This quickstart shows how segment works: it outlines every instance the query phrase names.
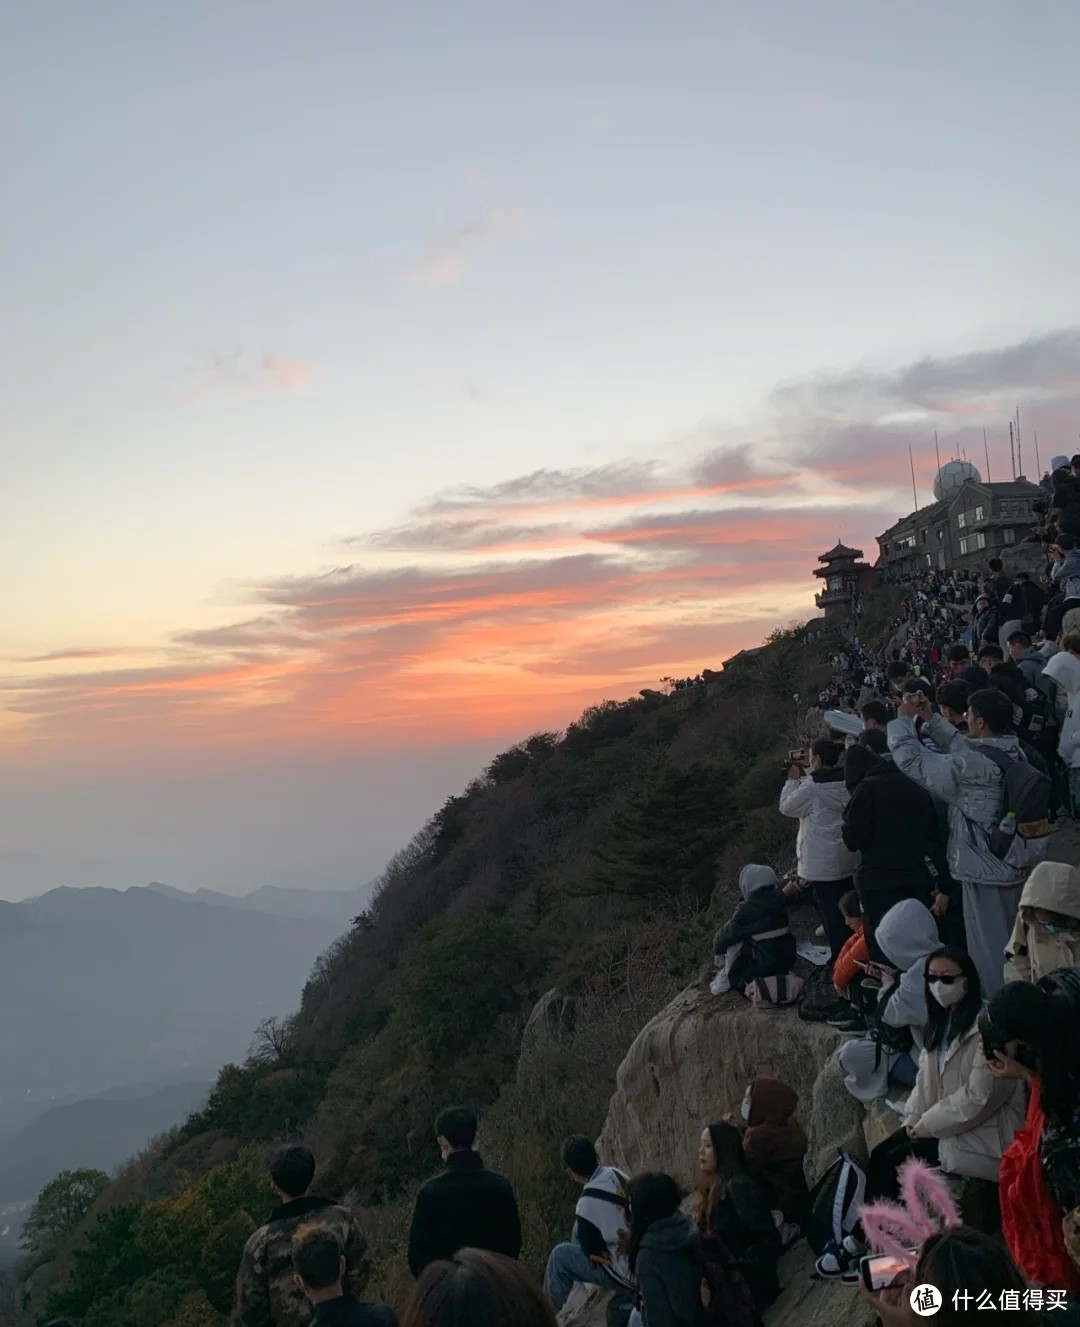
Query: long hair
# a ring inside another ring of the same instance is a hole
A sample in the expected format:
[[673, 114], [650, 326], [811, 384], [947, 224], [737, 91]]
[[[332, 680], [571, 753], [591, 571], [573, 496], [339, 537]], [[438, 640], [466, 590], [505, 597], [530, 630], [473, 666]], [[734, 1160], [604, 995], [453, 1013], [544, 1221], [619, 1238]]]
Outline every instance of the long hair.
[[491, 1252], [475, 1249], [462, 1249], [449, 1261], [437, 1261], [427, 1266], [420, 1278], [404, 1321], [404, 1327], [504, 1327], [508, 1322], [520, 1327], [557, 1327], [552, 1308], [535, 1280], [519, 1262]]
[[681, 1196], [678, 1186], [672, 1177], [664, 1173], [648, 1172], [630, 1179], [628, 1190], [630, 1226], [625, 1245], [625, 1254], [632, 1270], [636, 1269], [637, 1258], [644, 1236], [653, 1224], [671, 1217], [679, 1210]]
[[[982, 990], [978, 971], [968, 953], [959, 947], [945, 946], [930, 954], [926, 960], [925, 977], [925, 997], [928, 1019], [924, 1032], [924, 1043], [927, 1049], [934, 1050], [962, 1036], [975, 1024], [982, 1007]], [[959, 967], [966, 980], [967, 987], [965, 996], [961, 1003], [949, 1010], [940, 1005], [931, 993], [930, 962], [942, 958], [947, 959]]]
[[[1019, 1292], [1018, 1304], [1022, 1304], [1027, 1284], [1007, 1250], [999, 1241], [965, 1225], [932, 1236], [922, 1245], [912, 1284], [931, 1284], [942, 1296], [941, 1317], [936, 1320], [943, 1325], [969, 1321], [968, 1306], [973, 1310], [978, 1297], [989, 1290], [993, 1303], [1000, 1304], [1003, 1291]], [[1011, 1321], [1022, 1323], [1035, 1321], [1034, 1311], [1021, 1309]]]
[[1058, 1127], [1071, 1124], [1080, 1092], [1080, 1039], [1075, 1028], [1076, 1012], [1068, 1000], [1033, 983], [1016, 981], [1007, 984], [991, 998], [987, 1011], [988, 1023], [997, 1044], [1016, 1041], [1029, 1049], [1021, 1061], [1036, 1074], [1040, 1082], [1042, 1107], [1050, 1123]]
[[711, 1229], [714, 1210], [728, 1183], [736, 1175], [746, 1172], [747, 1167], [740, 1129], [726, 1122], [708, 1125], [708, 1129], [716, 1161], [716, 1172], [714, 1176], [700, 1180], [694, 1199], [694, 1217], [700, 1227], [707, 1231]]

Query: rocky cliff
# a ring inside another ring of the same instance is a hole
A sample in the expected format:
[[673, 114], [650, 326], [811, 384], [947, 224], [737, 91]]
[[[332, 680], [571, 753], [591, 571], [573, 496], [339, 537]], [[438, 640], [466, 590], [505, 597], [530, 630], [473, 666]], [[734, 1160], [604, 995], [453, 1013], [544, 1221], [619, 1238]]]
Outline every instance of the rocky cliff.
[[[748, 1080], [766, 1074], [789, 1082], [800, 1095], [800, 1115], [809, 1136], [808, 1176], [815, 1180], [842, 1146], [865, 1160], [868, 1150], [897, 1123], [887, 1110], [867, 1115], [846, 1091], [834, 1053], [843, 1039], [826, 1025], [803, 1022], [794, 1011], [759, 1011], [737, 995], [716, 999], [703, 988], [686, 989], [643, 1028], [622, 1063], [598, 1147], [604, 1159], [631, 1173], [645, 1169], [666, 1169], [688, 1188], [694, 1181], [700, 1129], [738, 1107]], [[818, 1278], [813, 1271], [813, 1257], [804, 1242], [786, 1254], [780, 1274], [784, 1292], [767, 1316], [767, 1327], [860, 1327], [872, 1318], [852, 1287]], [[569, 1304], [564, 1322], [603, 1322], [603, 1296], [583, 1295]]]

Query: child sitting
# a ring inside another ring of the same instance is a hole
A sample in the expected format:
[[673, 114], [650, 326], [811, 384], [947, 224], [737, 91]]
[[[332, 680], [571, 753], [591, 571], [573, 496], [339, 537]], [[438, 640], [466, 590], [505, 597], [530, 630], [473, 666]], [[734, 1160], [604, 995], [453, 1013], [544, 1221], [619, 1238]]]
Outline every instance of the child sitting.
[[870, 960], [859, 897], [853, 889], [844, 894], [839, 901], [840, 910], [846, 925], [852, 933], [842, 948], [833, 968], [833, 985], [838, 996], [848, 1004], [828, 1020], [831, 1025], [843, 1031], [864, 1031], [866, 1024], [856, 997], [865, 971], [861, 966]]
[[720, 995], [732, 989], [741, 990], [756, 979], [791, 973], [796, 957], [796, 941], [789, 928], [785, 903], [775, 871], [768, 866], [751, 864], [743, 868], [739, 877], [740, 901], [729, 921], [717, 932], [713, 946], [719, 970], [710, 987], [713, 994]]

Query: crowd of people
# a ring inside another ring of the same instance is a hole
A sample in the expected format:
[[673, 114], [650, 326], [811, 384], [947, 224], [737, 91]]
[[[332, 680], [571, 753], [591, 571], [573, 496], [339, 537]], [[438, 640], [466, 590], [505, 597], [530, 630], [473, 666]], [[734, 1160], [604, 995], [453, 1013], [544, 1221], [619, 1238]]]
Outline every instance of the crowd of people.
[[[578, 1195], [570, 1238], [551, 1249], [542, 1283], [521, 1265], [522, 1227], [513, 1186], [482, 1163], [476, 1113], [464, 1106], [442, 1111], [434, 1128], [445, 1167], [419, 1191], [408, 1237], [408, 1265], [416, 1283], [405, 1327], [552, 1327], [576, 1284], [610, 1291], [608, 1321], [626, 1327], [757, 1327], [780, 1292], [779, 1257], [795, 1240], [810, 1238], [820, 1276], [859, 1283], [885, 1327], [908, 1327], [917, 1311], [898, 1287], [930, 1283], [955, 1321], [968, 1310], [1079, 1308], [1080, 1280], [1080, 870], [1045, 859], [1054, 822], [1072, 816], [1080, 795], [1080, 482], [1080, 454], [1052, 475], [1032, 536], [1046, 548], [1046, 576], [1007, 572], [995, 558], [981, 576], [932, 570], [887, 580], [907, 591], [887, 644], [875, 649], [855, 639], [834, 658], [835, 679], [818, 696], [823, 731], [789, 758], [778, 811], [798, 823], [794, 868], [783, 881], [769, 864], [748, 863], [739, 876], [739, 905], [716, 935], [714, 993], [741, 992], [761, 1003], [801, 1003], [801, 1016], [826, 1021], [844, 1038], [837, 1059], [851, 1096], [893, 1109], [898, 1126], [870, 1152], [865, 1168], [845, 1157], [832, 1187], [810, 1189], [797, 1093], [783, 1080], [758, 1076], [729, 1114], [701, 1128], [692, 1204], [667, 1172], [624, 1174], [581, 1135], [566, 1139], [558, 1162]], [[237, 1280], [236, 1322], [245, 1327], [395, 1327], [394, 1310], [363, 1299], [370, 1271], [366, 1241], [350, 1209], [309, 1193], [317, 1168], [310, 1150], [290, 1145], [273, 1158], [269, 1179], [280, 1204], [246, 1246]], [[803, 983], [789, 910], [812, 898], [820, 916], [824, 976]], [[872, 1281], [871, 1250], [896, 1261], [892, 1289]]]

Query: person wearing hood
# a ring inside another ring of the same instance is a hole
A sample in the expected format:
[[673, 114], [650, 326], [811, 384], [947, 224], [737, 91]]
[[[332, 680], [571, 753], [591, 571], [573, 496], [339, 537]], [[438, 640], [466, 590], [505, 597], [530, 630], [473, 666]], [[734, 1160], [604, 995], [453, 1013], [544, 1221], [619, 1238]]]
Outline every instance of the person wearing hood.
[[809, 1194], [804, 1168], [808, 1142], [804, 1129], [795, 1117], [799, 1096], [791, 1086], [779, 1079], [759, 1076], [748, 1084], [738, 1116], [728, 1116], [725, 1122], [740, 1130], [747, 1171], [766, 1193], [772, 1211], [780, 1213], [784, 1224], [801, 1230], [806, 1224]]
[[701, 1327], [705, 1318], [701, 1295], [702, 1263], [701, 1237], [693, 1221], [680, 1210], [680, 1193], [674, 1179], [663, 1173], [646, 1173], [634, 1177], [629, 1183], [630, 1227], [626, 1248], [627, 1263], [639, 1286], [639, 1305], [630, 1316], [630, 1327]]
[[[988, 689], [971, 695], [968, 714], [969, 736], [960, 735], [948, 722], [912, 700], [902, 705], [900, 716], [889, 724], [889, 745], [897, 766], [904, 774], [949, 805], [948, 866], [952, 877], [961, 883], [967, 946], [978, 970], [985, 995], [991, 995], [1002, 986], [1004, 954], [1016, 918], [1024, 872], [991, 851], [990, 835], [1002, 818], [1004, 772], [992, 757], [982, 754], [981, 747], [991, 748], [1013, 761], [1027, 759], [1016, 736], [1010, 733], [1013, 707], [1006, 696]], [[944, 754], [934, 755], [917, 739], [915, 713], [921, 713], [931, 736]]]
[[1063, 729], [1066, 716], [1074, 698], [1080, 690], [1080, 633], [1066, 633], [1062, 639], [1060, 649], [1048, 659], [1043, 670], [1043, 675], [1052, 681], [1056, 688], [1056, 715], [1059, 727]]
[[870, 958], [880, 963], [885, 961], [874, 936], [883, 917], [895, 903], [905, 898], [916, 899], [928, 907], [932, 905], [933, 881], [926, 861], [939, 835], [939, 824], [933, 801], [925, 789], [912, 782], [892, 762], [862, 748], [852, 748], [845, 760], [845, 782], [852, 795], [843, 813], [842, 834], [846, 847], [860, 856], [855, 873], [855, 887], [860, 900]]
[[927, 956], [941, 948], [937, 924], [932, 912], [918, 900], [906, 899], [894, 905], [880, 922], [876, 940], [889, 965], [868, 964], [868, 976], [881, 982], [876, 1015], [879, 1027], [875, 1036], [850, 1041], [840, 1048], [839, 1061], [845, 1072], [845, 1086], [857, 1100], [867, 1103], [885, 1096], [891, 1081], [910, 1088], [915, 1078], [914, 1054], [921, 1052], [923, 1032], [927, 1019], [924, 973]]
[[765, 865], [751, 864], [743, 867], [739, 877], [740, 902], [729, 920], [716, 932], [714, 951], [718, 965], [722, 965], [710, 987], [714, 995], [721, 995], [732, 989], [741, 990], [759, 978], [784, 975], [792, 970], [796, 957], [796, 942], [788, 924], [786, 905], [775, 870]]
[[843, 812], [849, 798], [840, 761], [844, 749], [829, 739], [819, 739], [811, 745], [810, 770], [807, 774], [797, 763], [791, 766], [778, 804], [781, 814], [798, 819], [797, 868], [800, 878], [812, 887], [821, 916], [827, 942], [834, 962], [847, 939], [847, 930], [839, 906], [839, 898], [852, 887], [857, 856], [844, 845], [841, 832]]
[[707, 1126], [702, 1132], [698, 1151], [699, 1179], [694, 1201], [694, 1217], [703, 1241], [717, 1240], [727, 1249], [748, 1286], [758, 1310], [766, 1308], [778, 1295], [777, 1261], [782, 1249], [781, 1235], [771, 1209], [769, 1193], [750, 1172], [739, 1129], [727, 1121]]
[[1004, 977], [1006, 982], [1019, 981], [1034, 982], [1058, 969], [1080, 966], [1080, 869], [1058, 862], [1043, 862], [1035, 867], [1024, 886], [1015, 925], [1007, 947]]

